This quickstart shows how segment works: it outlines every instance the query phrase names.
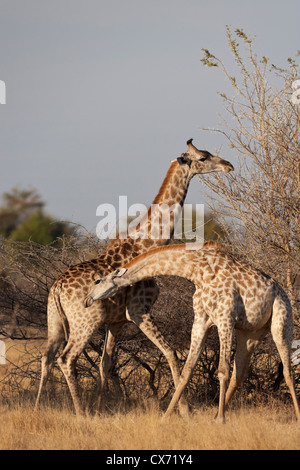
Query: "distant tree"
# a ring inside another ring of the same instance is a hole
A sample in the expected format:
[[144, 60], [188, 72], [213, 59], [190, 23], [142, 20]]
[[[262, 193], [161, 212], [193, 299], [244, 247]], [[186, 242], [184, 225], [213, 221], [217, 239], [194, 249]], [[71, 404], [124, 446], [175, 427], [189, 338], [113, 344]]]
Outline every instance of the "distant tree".
[[74, 233], [74, 229], [67, 223], [58, 221], [50, 215], [44, 213], [45, 202], [41, 198], [36, 189], [22, 189], [15, 187], [9, 192], [4, 193], [2, 197], [3, 204], [0, 207], [0, 234], [5, 238], [17, 241], [26, 241], [30, 240], [40, 244], [45, 245], [54, 241], [63, 235], [70, 235]]
[[44, 214], [42, 210], [37, 210], [22, 222], [11, 234], [10, 239], [18, 241], [25, 241], [29, 240], [42, 245], [46, 245], [56, 240], [63, 235], [72, 235], [73, 229], [69, 225], [63, 222], [56, 221], [53, 217]]
[[225, 235], [225, 234], [221, 226], [212, 212], [208, 212], [210, 213], [205, 214], [204, 221], [204, 236], [205, 240], [216, 240], [223, 239]]
[[22, 189], [15, 187], [9, 192], [5, 192], [2, 196], [2, 204], [0, 207], [0, 234], [6, 238], [10, 236], [13, 231], [27, 218], [34, 212], [38, 210], [42, 210], [45, 204], [35, 189]]
[[[181, 228], [183, 237], [182, 240], [184, 242], [195, 241], [194, 239], [190, 240], [185, 236], [194, 236], [196, 229], [203, 228], [203, 235], [205, 241], [212, 240], [219, 240], [224, 238], [225, 234], [221, 226], [218, 222], [216, 217], [213, 212], [206, 212], [204, 215], [204, 220], [198, 220], [197, 217], [199, 217], [194, 209], [192, 210], [191, 219], [190, 221], [185, 213], [185, 207], [183, 207], [182, 213], [182, 217], [181, 222], [179, 219], [177, 229]], [[187, 229], [186, 224], [190, 227]], [[193, 232], [189, 233], [189, 229]], [[175, 238], [175, 242], [179, 240]]]

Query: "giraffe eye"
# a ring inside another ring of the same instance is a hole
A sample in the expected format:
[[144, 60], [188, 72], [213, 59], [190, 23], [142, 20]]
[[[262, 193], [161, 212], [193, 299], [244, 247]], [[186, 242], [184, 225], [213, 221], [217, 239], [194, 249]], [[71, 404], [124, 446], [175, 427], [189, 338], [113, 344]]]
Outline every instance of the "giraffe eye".
[[101, 281], [102, 280], [98, 279], [95, 281], [95, 285], [99, 284]]
[[210, 153], [206, 151], [200, 151], [201, 155], [199, 159], [201, 161], [205, 161], [209, 159], [210, 157]]

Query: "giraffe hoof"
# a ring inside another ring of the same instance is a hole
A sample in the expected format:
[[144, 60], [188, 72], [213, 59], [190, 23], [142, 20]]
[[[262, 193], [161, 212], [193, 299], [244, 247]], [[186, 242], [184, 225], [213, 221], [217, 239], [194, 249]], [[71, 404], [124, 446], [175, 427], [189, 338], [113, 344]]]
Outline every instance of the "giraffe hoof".
[[216, 415], [215, 418], [215, 423], [218, 424], [225, 424], [225, 417], [223, 416]]
[[163, 414], [162, 419], [164, 421], [165, 421], [169, 418], [172, 413], [172, 412], [167, 409], [167, 411]]
[[181, 417], [186, 419], [190, 417], [190, 413], [188, 404], [186, 403], [179, 405], [179, 413]]

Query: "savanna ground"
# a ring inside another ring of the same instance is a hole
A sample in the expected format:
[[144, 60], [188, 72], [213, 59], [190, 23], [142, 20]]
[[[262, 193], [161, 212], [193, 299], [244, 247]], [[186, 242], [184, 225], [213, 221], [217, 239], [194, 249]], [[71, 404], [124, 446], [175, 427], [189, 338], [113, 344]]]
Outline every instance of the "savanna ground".
[[[27, 390], [12, 400], [2, 400], [0, 410], [0, 450], [7, 450], [132, 450], [258, 450], [300, 450], [300, 425], [296, 422], [292, 403], [288, 396], [278, 397], [252, 394], [250, 399], [241, 393], [236, 396], [228, 413], [224, 425], [216, 423], [214, 419], [217, 409], [217, 402], [192, 404], [190, 418], [182, 418], [176, 413], [165, 420], [157, 399], [153, 398], [140, 402], [134, 401], [127, 407], [115, 405], [112, 410], [99, 415], [87, 411], [84, 416], [75, 416], [67, 391], [55, 395], [50, 385], [46, 393], [39, 411], [34, 410], [35, 389], [28, 386], [33, 379], [29, 377]], [[7, 358], [16, 364], [19, 356], [21, 366], [25, 351], [24, 343], [10, 340], [7, 344]], [[9, 363], [0, 367], [0, 378], [4, 376], [10, 367]], [[30, 355], [42, 345], [38, 341], [31, 345]], [[82, 397], [87, 403], [90, 398]], [[38, 380], [35, 386], [37, 390]]]
[[153, 402], [128, 412], [117, 412], [112, 415], [94, 416], [89, 415], [76, 417], [70, 409], [46, 407], [35, 412], [32, 406], [24, 405], [6, 406], [1, 409], [0, 449], [29, 450], [300, 450], [300, 427], [294, 419], [292, 407], [283, 405], [275, 401], [267, 403], [269, 404], [243, 407], [228, 411], [226, 425], [217, 424], [214, 420], [216, 407], [197, 408], [189, 419], [182, 419], [176, 414], [164, 420], [161, 413]]

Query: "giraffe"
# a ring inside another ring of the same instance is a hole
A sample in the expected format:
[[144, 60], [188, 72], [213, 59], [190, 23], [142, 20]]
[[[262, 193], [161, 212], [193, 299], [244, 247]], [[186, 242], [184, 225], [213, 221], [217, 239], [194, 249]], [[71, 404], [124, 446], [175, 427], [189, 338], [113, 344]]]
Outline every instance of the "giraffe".
[[[220, 355], [218, 373], [220, 387], [217, 420], [225, 422], [225, 409], [234, 392], [246, 375], [251, 355], [255, 347], [270, 330], [279, 353], [283, 366], [284, 376], [292, 397], [297, 418], [300, 421], [300, 411], [295, 391], [293, 374], [290, 357], [293, 326], [292, 308], [287, 295], [275, 280], [241, 260], [235, 257], [217, 242], [207, 242], [199, 249], [191, 249], [183, 244], [157, 248], [138, 256], [125, 265], [104, 277], [99, 273], [94, 273], [94, 286], [85, 300], [86, 307], [91, 306], [95, 300], [111, 297], [127, 286], [158, 275], [175, 275], [187, 278], [195, 284], [196, 289], [193, 298], [194, 318], [189, 353], [174, 394], [166, 412], [167, 417], [174, 408], [190, 378], [198, 358], [203, 348], [210, 329], [213, 325], [217, 326], [220, 343]], [[232, 336], [235, 329], [237, 338], [237, 347], [233, 372], [228, 389]], [[139, 293], [137, 291], [134, 300], [138, 302]]]
[[[128, 233], [124, 238], [120, 236], [110, 242], [104, 254], [94, 259], [68, 268], [51, 287], [48, 298], [47, 314], [48, 330], [48, 342], [46, 351], [42, 358], [42, 366], [40, 383], [36, 403], [37, 409], [40, 399], [41, 393], [61, 344], [65, 341], [66, 345], [58, 359], [58, 363], [66, 379], [71, 394], [76, 414], [84, 412], [80, 402], [75, 370], [76, 361], [100, 325], [105, 324], [109, 325], [105, 340], [103, 353], [99, 368], [100, 382], [98, 386], [98, 408], [105, 388], [105, 384], [109, 373], [117, 337], [125, 323], [129, 321], [134, 322], [144, 333], [162, 352], [167, 358], [175, 385], [179, 382], [180, 372], [176, 354], [164, 339], [149, 314], [150, 307], [158, 296], [158, 288], [154, 280], [144, 281], [127, 292], [125, 297], [124, 292], [112, 300], [108, 299], [97, 303], [86, 311], [84, 307], [84, 299], [93, 284], [92, 276], [95, 270], [104, 275], [128, 262], [134, 257], [150, 249], [167, 244], [172, 236], [178, 214], [184, 202], [190, 182], [195, 175], [219, 171], [226, 173], [233, 170], [233, 166], [228, 162], [203, 150], [198, 150], [190, 139], [187, 143], [187, 151], [173, 161], [153, 203], [156, 208], [163, 206], [176, 207], [170, 217], [170, 231], [168, 238], [158, 237], [153, 238], [141, 237], [136, 239]], [[140, 234], [146, 228], [151, 234], [153, 220], [162, 234], [161, 220], [151, 218], [151, 207], [140, 225]], [[134, 299], [137, 288], [143, 291], [145, 297], [137, 305]], [[187, 408], [182, 399], [180, 405], [183, 414]]]

